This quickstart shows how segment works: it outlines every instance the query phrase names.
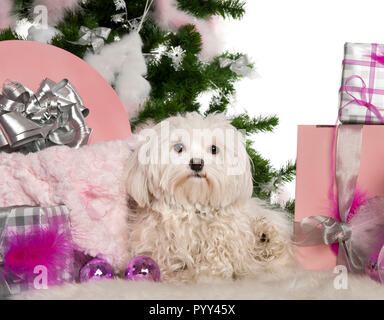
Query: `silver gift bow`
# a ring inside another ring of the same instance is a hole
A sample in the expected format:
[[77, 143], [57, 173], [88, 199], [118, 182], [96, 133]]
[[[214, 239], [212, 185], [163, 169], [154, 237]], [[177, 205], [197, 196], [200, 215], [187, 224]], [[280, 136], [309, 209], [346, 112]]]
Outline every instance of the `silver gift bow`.
[[92, 29], [89, 28], [84, 26], [81, 26], [79, 32], [79, 36], [80, 36], [79, 40], [72, 42], [71, 40], [70, 43], [86, 46], [92, 46], [94, 53], [99, 53], [103, 47], [104, 45], [104, 41], [108, 39], [111, 30], [110, 28], [100, 27]]
[[31, 152], [40, 150], [53, 145], [66, 145], [72, 147], [79, 147], [88, 143], [91, 133], [91, 129], [87, 127], [84, 117], [89, 114], [89, 110], [84, 107], [84, 103], [76, 90], [67, 79], [65, 79], [57, 83], [49, 79], [44, 79], [40, 85], [38, 91], [34, 93], [20, 83], [15, 81], [5, 81], [0, 98], [0, 151], [12, 151], [19, 150], [23, 152]]
[[219, 64], [221, 68], [224, 68], [228, 66], [230, 70], [238, 75], [246, 76], [250, 76], [253, 72], [254, 71], [252, 67], [250, 67], [250, 62], [247, 55], [241, 55], [238, 59], [234, 60], [227, 58], [219, 58]]
[[309, 216], [299, 222], [295, 222], [295, 228], [294, 243], [299, 246], [314, 246], [324, 244], [328, 245], [336, 243], [339, 243], [339, 251], [337, 261], [337, 265], [345, 265], [349, 271], [360, 273], [364, 272], [365, 254], [359, 251], [356, 247], [352, 246], [351, 236], [352, 234], [352, 227], [347, 223], [341, 222], [331, 217], [321, 216]]
[[331, 217], [317, 216], [311, 216], [304, 219], [300, 222], [295, 222], [294, 243], [299, 246], [311, 246], [325, 244], [339, 243], [338, 261], [338, 265], [345, 265], [349, 271], [359, 273], [364, 273], [364, 266], [368, 253], [362, 251], [356, 246], [352, 246], [352, 228], [347, 222], [347, 218], [353, 201], [360, 165], [360, 159], [362, 140], [362, 125], [340, 125], [338, 131], [337, 139], [336, 162], [336, 182], [338, 193], [338, 202], [341, 222]]

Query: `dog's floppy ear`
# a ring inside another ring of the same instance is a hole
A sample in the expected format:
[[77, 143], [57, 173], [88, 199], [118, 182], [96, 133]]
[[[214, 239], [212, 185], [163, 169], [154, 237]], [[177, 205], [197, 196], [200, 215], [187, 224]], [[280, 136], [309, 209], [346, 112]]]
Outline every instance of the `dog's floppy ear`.
[[141, 164], [139, 158], [139, 153], [140, 147], [138, 147], [129, 158], [126, 167], [127, 171], [126, 182], [126, 191], [131, 198], [137, 203], [139, 207], [144, 207], [150, 205], [150, 195], [149, 191], [148, 184], [147, 170], [145, 169], [145, 165]]

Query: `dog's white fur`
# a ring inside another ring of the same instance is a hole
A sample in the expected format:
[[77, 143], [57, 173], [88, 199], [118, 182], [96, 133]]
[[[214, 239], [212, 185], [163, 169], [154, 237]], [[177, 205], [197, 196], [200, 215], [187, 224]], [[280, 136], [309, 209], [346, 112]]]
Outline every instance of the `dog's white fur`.
[[[127, 192], [131, 198], [131, 210], [129, 214], [129, 251], [131, 257], [145, 255], [152, 257], [160, 266], [163, 281], [191, 281], [207, 277], [232, 278], [236, 279], [248, 276], [259, 276], [286, 266], [295, 264], [290, 241], [292, 226], [285, 213], [267, 209], [263, 205], [261, 201], [251, 197], [253, 189], [250, 163], [243, 136], [221, 115], [210, 115], [205, 118], [196, 113], [190, 113], [183, 116], [172, 117], [152, 127], [149, 139], [142, 143], [132, 155], [127, 163]], [[194, 134], [196, 129], [213, 131], [219, 129], [232, 133], [240, 143], [231, 148], [228, 142], [214, 134], [212, 139], [195, 139]], [[187, 161], [160, 163], [143, 163], [142, 156], [145, 152], [151, 159], [168, 153], [171, 159], [182, 158]], [[240, 165], [244, 166], [241, 174], [229, 175], [227, 170], [229, 166], [228, 159], [231, 160], [234, 156], [238, 157]], [[198, 178], [189, 166], [189, 159], [200, 157], [206, 162]], [[208, 152], [213, 140], [219, 151], [215, 156]], [[179, 155], [172, 147], [178, 143], [182, 143], [185, 149]], [[164, 136], [163, 131], [165, 123], [169, 127], [170, 135]], [[182, 132], [189, 133], [190, 139], [186, 139]]]

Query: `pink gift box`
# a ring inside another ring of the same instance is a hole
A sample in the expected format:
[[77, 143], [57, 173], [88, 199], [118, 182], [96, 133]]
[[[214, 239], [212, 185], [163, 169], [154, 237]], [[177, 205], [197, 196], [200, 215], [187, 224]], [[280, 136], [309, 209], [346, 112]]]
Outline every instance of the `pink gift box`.
[[89, 115], [85, 119], [88, 126], [93, 129], [90, 140], [90, 144], [101, 141], [120, 140], [125, 139], [131, 135], [130, 123], [128, 117], [120, 100], [116, 93], [108, 83], [96, 70], [83, 60], [68, 52], [52, 45], [45, 44], [38, 42], [21, 40], [19, 41], [0, 41], [0, 88], [6, 79], [16, 80], [35, 92], [41, 81], [47, 78], [57, 82], [65, 78], [69, 80], [76, 89], [83, 100], [85, 105], [90, 111]]
[[[334, 132], [334, 126], [308, 125], [298, 126], [297, 167], [295, 205], [295, 220], [300, 221], [307, 216], [318, 215], [331, 216], [331, 204], [329, 196], [329, 192], [332, 180], [331, 164], [332, 158], [332, 140]], [[360, 190], [366, 193], [368, 197], [384, 195], [384, 148], [381, 146], [384, 140], [384, 126], [380, 125], [365, 125], [363, 128], [363, 137], [360, 168], [357, 184]], [[328, 245], [322, 245], [321, 246], [305, 247], [298, 247], [297, 256], [300, 263], [306, 268], [315, 270], [333, 268], [336, 264], [336, 256]]]

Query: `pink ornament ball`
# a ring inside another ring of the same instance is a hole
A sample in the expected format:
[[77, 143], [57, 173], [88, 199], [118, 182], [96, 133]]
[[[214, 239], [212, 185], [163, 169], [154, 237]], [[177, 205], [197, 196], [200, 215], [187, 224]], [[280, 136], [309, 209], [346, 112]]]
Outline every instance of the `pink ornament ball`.
[[99, 258], [94, 258], [82, 267], [80, 271], [79, 281], [82, 283], [91, 280], [97, 280], [113, 278], [113, 270], [111, 266], [105, 259]]
[[126, 280], [133, 280], [137, 281], [146, 280], [157, 282], [160, 280], [160, 270], [157, 264], [154, 260], [149, 257], [143, 256], [139, 256], [132, 259], [129, 263], [126, 270]]

